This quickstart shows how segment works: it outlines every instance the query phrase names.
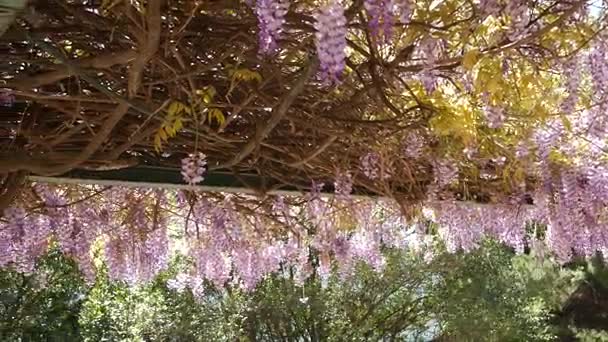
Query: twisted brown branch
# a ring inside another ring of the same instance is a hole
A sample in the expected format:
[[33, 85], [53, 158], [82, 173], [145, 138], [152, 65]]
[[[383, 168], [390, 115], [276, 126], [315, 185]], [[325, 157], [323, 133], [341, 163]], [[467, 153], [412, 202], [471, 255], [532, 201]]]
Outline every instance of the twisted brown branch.
[[308, 63], [301, 75], [296, 81], [288, 93], [283, 97], [278, 106], [273, 109], [271, 117], [261, 129], [257, 132], [255, 137], [246, 144], [237, 155], [227, 162], [211, 168], [210, 169], [230, 168], [239, 163], [252, 153], [256, 147], [260, 144], [283, 118], [286, 115], [287, 111], [300, 93], [304, 90], [306, 84], [314, 72], [319, 62], [315, 59]]
[[[40, 175], [52, 176], [65, 173], [85, 162], [99, 149], [101, 145], [109, 136], [114, 128], [127, 112], [130, 107], [125, 104], [119, 104], [104, 123], [100, 129], [86, 147], [76, 156], [58, 165], [53, 165], [52, 162], [43, 156], [33, 157], [18, 155], [2, 158], [2, 162], [0, 165], [0, 173], [26, 171]], [[61, 158], [54, 157], [55, 161]]]
[[156, 53], [159, 47], [162, 24], [161, 19], [161, 0], [149, 0], [146, 9], [146, 23], [148, 31], [146, 33], [139, 42], [141, 49], [131, 68], [129, 74], [128, 89], [129, 97], [134, 97], [140, 85], [143, 69], [148, 62]]
[[[71, 67], [67, 65], [58, 65], [55, 71], [50, 71], [34, 76], [25, 76], [17, 79], [7, 84], [7, 87], [22, 90], [27, 90], [45, 85], [54, 83], [74, 75]], [[88, 58], [80, 59], [72, 61], [73, 65], [79, 68], [105, 69], [117, 65], [127, 64], [128, 62], [137, 56], [135, 50], [126, 50], [128, 51], [111, 52]]]

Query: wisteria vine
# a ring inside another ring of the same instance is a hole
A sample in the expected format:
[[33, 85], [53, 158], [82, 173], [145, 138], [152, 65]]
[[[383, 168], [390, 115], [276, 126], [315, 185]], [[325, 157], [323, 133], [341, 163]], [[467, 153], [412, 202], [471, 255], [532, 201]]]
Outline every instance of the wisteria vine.
[[[70, 187], [36, 184], [36, 203], [7, 208], [0, 221], [0, 267], [10, 267], [25, 274], [33, 271], [39, 257], [54, 246], [76, 261], [84, 277], [92, 283], [96, 276], [96, 255], [104, 261], [111, 279], [133, 285], [146, 283], [166, 269], [173, 254], [182, 253], [191, 262], [168, 282], [176, 290], [190, 289], [198, 295], [209, 287], [235, 286], [252, 291], [267, 275], [280, 273], [302, 285], [309, 277], [318, 277], [325, 285], [333, 276], [346, 281], [360, 262], [380, 271], [385, 266], [384, 253], [389, 248], [409, 249], [431, 260], [436, 246], [442, 244], [451, 252], [474, 250], [486, 238], [498, 239], [518, 253], [543, 243], [561, 263], [599, 253], [608, 257], [608, 165], [605, 161], [608, 102], [608, 39], [599, 32], [587, 49], [569, 56], [557, 56], [545, 67], [561, 75], [560, 115], [543, 117], [541, 125], [514, 146], [497, 146], [502, 155], [488, 159], [478, 174], [492, 178], [507, 161], [540, 184], [532, 189], [517, 183], [507, 199], [488, 199], [484, 205], [454, 197], [465, 174], [461, 169], [468, 161], [429, 147], [440, 138], [425, 129], [409, 130], [397, 151], [367, 150], [358, 159], [359, 165], [344, 165], [334, 172], [334, 196], [321, 196], [322, 183], [313, 183], [310, 192], [297, 198], [277, 196], [271, 205], [249, 205], [257, 200], [243, 196], [197, 193], [193, 188], [204, 180], [207, 163], [205, 154], [197, 152], [182, 159], [183, 182], [193, 186], [191, 193], [117, 187], [105, 189], [86, 201], [79, 201]], [[502, 94], [487, 88], [474, 95], [474, 81], [488, 87], [515, 74], [530, 72], [523, 67], [519, 70], [503, 52], [492, 80], [481, 82], [483, 70], [472, 70], [479, 54], [500, 50], [469, 51], [467, 57], [449, 55], [449, 41], [430, 29], [415, 39], [413, 51], [401, 66], [397, 55], [382, 60], [398, 27], [420, 24], [415, 2], [407, 0], [364, 0], [367, 26], [347, 18], [346, 7], [338, 0], [323, 3], [311, 18], [321, 80], [330, 85], [341, 84], [347, 73], [347, 55], [350, 27], [368, 32], [376, 49], [360, 53], [380, 61], [373, 68], [401, 68], [419, 82], [416, 87], [391, 87], [390, 97], [400, 92], [413, 94], [410, 108], [392, 108], [392, 116], [422, 108], [441, 97], [424, 100], [417, 98], [435, 93], [442, 85], [461, 82], [474, 101], [462, 105], [463, 109], [474, 106], [472, 123], [482, 125], [481, 133], [509, 130], [514, 104], [501, 103]], [[401, 206], [387, 199], [355, 199], [352, 194], [355, 180], [376, 184], [391, 181], [393, 165], [406, 165], [413, 160], [425, 165], [431, 175], [423, 185], [427, 197], [418, 216], [405, 218]], [[523, 1], [484, 1], [473, 4], [484, 15], [476, 22], [498, 20], [509, 28], [499, 40], [508, 46], [526, 43], [526, 37], [539, 32], [549, 23], [533, 20], [533, 14]], [[290, 7], [287, 0], [257, 0], [253, 9], [258, 19], [260, 55], [271, 56], [278, 51]], [[475, 160], [483, 151], [474, 144], [485, 138], [483, 134], [463, 137], [466, 159]], [[0, 106], [13, 106], [14, 95], [0, 92]], [[463, 76], [455, 81], [452, 68], [462, 68]], [[582, 87], [592, 88], [589, 98], [580, 94]], [[392, 81], [367, 79], [360, 75], [364, 83]], [[176, 248], [176, 241], [183, 242], [183, 248]], [[446, 135], [455, 133], [448, 127]], [[532, 52], [525, 57], [534, 60]]]

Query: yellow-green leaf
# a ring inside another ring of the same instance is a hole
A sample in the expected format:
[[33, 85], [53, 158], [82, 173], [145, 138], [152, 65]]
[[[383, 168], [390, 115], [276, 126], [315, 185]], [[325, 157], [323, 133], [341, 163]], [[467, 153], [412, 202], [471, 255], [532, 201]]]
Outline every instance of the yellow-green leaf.
[[572, 132], [572, 125], [569, 119], [564, 115], [560, 115], [561, 120], [565, 127], [567, 131]]
[[169, 106], [167, 109], [167, 114], [170, 116], [174, 116], [179, 112], [180, 108], [180, 103], [177, 101], [173, 101]]
[[463, 67], [467, 70], [472, 70], [473, 68], [477, 63], [479, 59], [480, 52], [476, 49], [472, 49], [465, 53], [463, 57], [462, 62]]
[[183, 128], [183, 123], [181, 119], [182, 118], [178, 118], [174, 121], [173, 126], [173, 130], [176, 132]]
[[161, 151], [162, 147], [162, 142], [160, 137], [157, 133], [154, 138], [154, 146], [156, 151], [159, 152]]
[[168, 137], [174, 137], [176, 133], [172, 125], [168, 125], [164, 127], [164, 129]]
[[201, 89], [196, 90], [196, 94], [200, 96], [204, 104], [210, 104], [213, 100], [216, 94], [216, 90], [213, 86], [209, 85], [211, 86], [206, 86]]
[[224, 124], [225, 120], [225, 117], [223, 113], [220, 109], [217, 108], [213, 108], [209, 110], [208, 114], [209, 122], [212, 123], [214, 119], [216, 120], [219, 125], [220, 125]]
[[487, 92], [493, 95], [498, 93], [501, 89], [500, 82], [500, 78], [498, 77], [491, 77], [486, 86]]
[[245, 68], [235, 70], [232, 74], [232, 76], [233, 80], [254, 81], [254, 80], [258, 81], [258, 82], [262, 80], [261, 76], [257, 71], [253, 71]]
[[162, 141], [167, 141], [168, 139], [168, 137], [166, 133], [164, 128], [161, 127], [158, 132], [158, 135]]

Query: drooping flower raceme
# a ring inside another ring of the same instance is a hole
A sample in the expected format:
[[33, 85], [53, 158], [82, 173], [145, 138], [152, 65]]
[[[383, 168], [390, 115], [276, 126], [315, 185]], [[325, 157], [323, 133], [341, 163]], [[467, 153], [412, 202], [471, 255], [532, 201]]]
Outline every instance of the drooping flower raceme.
[[342, 199], [346, 199], [350, 196], [352, 192], [353, 184], [352, 176], [350, 172], [346, 171], [347, 172], [338, 172], [335, 179], [334, 186], [335, 192], [338, 197]]
[[[179, 292], [187, 287], [198, 297], [204, 292], [204, 280], [218, 288], [237, 284], [246, 290], [251, 290], [270, 274], [281, 271], [300, 285], [315, 272], [325, 283], [335, 269], [343, 281], [353, 274], [358, 263], [364, 262], [379, 272], [384, 266], [383, 248], [408, 248], [406, 243], [413, 227], [400, 217], [400, 208], [390, 201], [355, 202], [351, 207], [348, 230], [340, 230], [338, 211], [332, 210], [331, 202], [320, 197], [321, 185], [315, 184], [308, 198], [309, 214], [302, 215], [306, 222], [312, 223], [315, 229], [304, 228], [294, 221], [288, 234], [270, 235], [263, 215], [245, 216], [234, 209], [235, 205], [231, 199], [198, 198], [188, 220], [195, 221], [195, 227], [186, 232], [192, 267], [168, 283]], [[85, 203], [63, 206], [68, 200], [46, 189], [40, 192], [45, 202], [56, 209], [29, 213], [17, 207], [7, 211], [0, 223], [0, 266], [11, 267], [21, 272], [31, 272], [36, 260], [46, 249], [46, 245], [53, 236], [62, 251], [77, 262], [80, 269], [90, 280], [94, 279], [95, 269], [91, 259], [91, 248], [96, 241], [105, 244], [104, 254], [111, 278], [133, 284], [147, 282], [167, 266], [169, 218], [154, 209], [158, 205], [163, 207], [172, 206], [163, 194], [149, 190], [116, 190], [94, 204]], [[450, 251], [469, 251], [477, 247], [484, 238], [491, 237], [520, 252], [530, 245], [531, 238], [526, 231], [526, 222], [533, 221], [548, 225], [545, 242], [563, 263], [575, 256], [589, 256], [597, 252], [608, 254], [608, 235], [604, 224], [608, 194], [608, 169], [599, 163], [585, 167], [553, 170], [552, 187], [539, 189], [533, 196], [534, 205], [517, 202], [481, 205], [452, 200], [430, 201], [424, 205], [435, 210], [435, 215], [427, 215], [422, 219], [438, 223], [438, 233]], [[437, 178], [435, 186], [448, 185], [457, 175], [457, 164], [454, 160], [443, 159], [435, 163]], [[190, 207], [182, 206], [177, 209], [186, 217]], [[278, 203], [276, 211], [285, 213], [284, 205]], [[50, 219], [60, 214], [66, 219]], [[425, 234], [424, 229], [418, 229], [416, 234]]]
[[414, 7], [414, 3], [410, 0], [396, 0], [394, 4], [395, 11], [399, 18], [399, 21], [403, 24], [408, 24], [410, 23], [413, 12]]
[[442, 41], [432, 37], [427, 37], [420, 42], [419, 49], [419, 57], [423, 62], [424, 68], [419, 72], [418, 77], [426, 91], [429, 94], [435, 91], [439, 83], [439, 78], [441, 75], [440, 71], [434, 68], [434, 64], [438, 61], [442, 53]]
[[604, 138], [608, 129], [608, 119], [605, 118], [608, 111], [608, 38], [603, 38], [595, 41], [593, 48], [588, 58], [589, 70], [591, 76], [593, 88], [593, 100], [597, 105], [592, 109], [590, 114], [592, 118], [589, 123], [592, 134], [600, 138]]
[[514, 41], [518, 39], [527, 34], [527, 28], [529, 21], [529, 8], [523, 0], [510, 0], [505, 9], [505, 14], [510, 17], [511, 23], [509, 38], [510, 40]]
[[376, 152], [369, 152], [360, 158], [360, 167], [365, 176], [372, 180], [378, 178], [381, 172], [381, 167], [380, 162], [381, 164], [380, 155]]
[[458, 173], [459, 171], [455, 161], [448, 159], [444, 159], [438, 161], [434, 163], [435, 181], [439, 187], [443, 187], [448, 185], [455, 181], [458, 177]]
[[490, 16], [491, 15], [496, 16], [500, 11], [500, 5], [498, 1], [499, 0], [480, 0], [479, 3], [479, 7], [480, 13], [481, 13], [486, 16]]
[[263, 55], [267, 55], [276, 52], [278, 45], [278, 41], [283, 31], [283, 27], [285, 23], [285, 15], [287, 14], [289, 7], [289, 0], [256, 0], [255, 11], [258, 19], [259, 35], [259, 52]]
[[486, 120], [488, 127], [494, 129], [502, 127], [505, 117], [503, 108], [495, 106], [486, 106], [484, 112]]
[[320, 78], [328, 85], [341, 83], [341, 78], [345, 65], [346, 32], [347, 34], [346, 20], [343, 7], [338, 1], [334, 0], [329, 4], [321, 8], [315, 15], [316, 21], [314, 25], [316, 30], [315, 39], [316, 49], [320, 64]]
[[418, 134], [414, 132], [409, 132], [406, 138], [403, 142], [403, 148], [402, 150], [405, 157], [412, 159], [417, 159], [421, 158], [425, 143], [422, 137]]
[[390, 41], [393, 32], [394, 16], [393, 9], [394, 5], [393, 0], [364, 0], [364, 6], [369, 17], [368, 26], [374, 41], [378, 44], [391, 42]]
[[568, 94], [567, 98], [562, 102], [561, 108], [563, 113], [567, 115], [573, 114], [574, 110], [578, 101], [578, 89], [581, 79], [581, 75], [577, 56], [574, 56], [566, 62], [563, 66], [563, 73], [566, 79], [565, 83], [565, 87]]
[[191, 185], [199, 183], [203, 181], [203, 175], [205, 171], [207, 162], [206, 161], [206, 155], [200, 152], [197, 154], [191, 154], [187, 157], [182, 160], [182, 166], [181, 173], [185, 182]]
[[608, 47], [608, 41], [599, 40], [594, 43], [594, 46], [589, 56], [589, 70], [592, 77], [594, 95], [598, 98], [602, 98], [605, 93], [608, 92], [608, 51], [606, 50]]

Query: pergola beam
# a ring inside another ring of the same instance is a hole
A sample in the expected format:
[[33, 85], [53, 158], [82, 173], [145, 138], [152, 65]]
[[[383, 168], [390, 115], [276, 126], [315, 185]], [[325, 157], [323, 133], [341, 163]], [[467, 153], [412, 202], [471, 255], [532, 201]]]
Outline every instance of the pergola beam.
[[[277, 194], [297, 196], [304, 194], [308, 189], [305, 184], [300, 188], [293, 186], [280, 185], [281, 183], [273, 179], [264, 178], [254, 174], [240, 174], [236, 175], [228, 172], [215, 171], [207, 173], [204, 180], [201, 184], [193, 186], [184, 183], [179, 169], [150, 166], [137, 166], [116, 170], [95, 171], [85, 170], [75, 170], [57, 177], [37, 176], [33, 175], [29, 176], [30, 181], [64, 184], [82, 184], [116, 186], [137, 187], [150, 187], [172, 189], [241, 193], [256, 195], [267, 194]], [[378, 197], [367, 190], [354, 188], [353, 194], [357, 197]], [[330, 195], [334, 193], [333, 184], [327, 184], [321, 191], [323, 195]]]

